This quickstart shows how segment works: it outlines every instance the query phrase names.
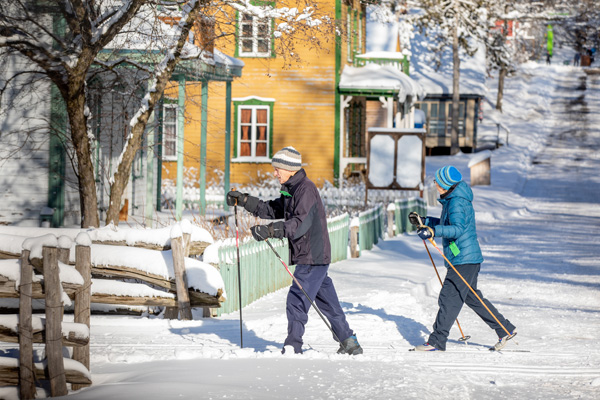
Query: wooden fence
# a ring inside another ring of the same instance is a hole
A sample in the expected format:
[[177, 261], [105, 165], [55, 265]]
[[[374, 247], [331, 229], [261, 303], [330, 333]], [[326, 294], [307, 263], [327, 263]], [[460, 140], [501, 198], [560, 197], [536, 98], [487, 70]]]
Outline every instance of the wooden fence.
[[[42, 380], [48, 380], [52, 398], [68, 394], [67, 382], [75, 390], [91, 384], [91, 375], [89, 370], [90, 282], [90, 246], [76, 245], [76, 264], [75, 269], [65, 264], [69, 258], [69, 248], [57, 248], [57, 242], [55, 237], [54, 243], [44, 243], [41, 252], [42, 265], [34, 268], [30, 255], [34, 250], [25, 245], [19, 262], [4, 261], [4, 273], [10, 277], [16, 277], [14, 269], [18, 269], [18, 282], [4, 276], [0, 283], [2, 297], [19, 297], [19, 315], [5, 315], [0, 318], [0, 340], [19, 344], [19, 358], [0, 357], [0, 386], [9, 386], [18, 387], [19, 399], [32, 399], [36, 397], [36, 383]], [[65, 292], [74, 302], [74, 323], [63, 323], [64, 310], [63, 296]], [[45, 320], [32, 314], [32, 299], [43, 299], [45, 304]], [[33, 343], [45, 343], [45, 358], [40, 362], [34, 362]], [[62, 351], [63, 346], [74, 347], [72, 359], [64, 358]]]

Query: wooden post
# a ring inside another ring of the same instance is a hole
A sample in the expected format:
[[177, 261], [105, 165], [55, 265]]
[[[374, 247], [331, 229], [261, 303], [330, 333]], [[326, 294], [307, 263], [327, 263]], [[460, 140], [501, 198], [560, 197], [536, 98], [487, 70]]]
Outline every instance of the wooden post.
[[358, 249], [358, 238], [359, 226], [351, 226], [350, 231], [350, 248], [351, 258], [358, 258], [360, 254], [360, 252]]
[[394, 223], [395, 225], [395, 211], [393, 210], [389, 210], [388, 208], [387, 215], [387, 229], [388, 237], [390, 237], [390, 238], [395, 236]]
[[69, 264], [70, 254], [70, 248], [60, 248], [59, 246], [57, 256], [58, 257], [58, 261], [64, 264]]
[[59, 277], [59, 273], [57, 251], [56, 247], [43, 247], [43, 256], [45, 303], [46, 323], [45, 327], [46, 335], [46, 351], [49, 379], [51, 392], [51, 396], [55, 397], [67, 395], [67, 389], [63, 358], [62, 353], [62, 315], [63, 311], [62, 294], [62, 290]]
[[[182, 237], [171, 238], [171, 246], [173, 258], [173, 266], [174, 268], [179, 314], [182, 320], [191, 320], [192, 316], [185, 267], [185, 259], [186, 247], [189, 252], [189, 238], [187, 241], [188, 245], [186, 246], [186, 239]], [[188, 238], [191, 235], [187, 234]]]
[[[76, 262], [75, 269], [83, 276], [84, 283], [81, 289], [75, 294], [74, 305], [74, 322], [85, 324], [90, 328], [90, 311], [91, 289], [91, 248], [88, 246], [76, 245]], [[74, 347], [73, 352], [73, 359], [84, 365], [90, 371], [90, 347], [88, 343], [87, 345], [79, 347]], [[72, 389], [77, 390], [89, 386], [84, 384], [72, 384]]]
[[33, 336], [32, 321], [32, 288], [33, 268], [29, 261], [30, 250], [23, 250], [21, 258], [21, 272], [19, 290], [19, 325], [18, 329], [19, 335], [19, 375], [20, 399], [34, 399], [36, 394], [35, 383], [35, 376], [33, 366], [33, 351], [32, 340]]

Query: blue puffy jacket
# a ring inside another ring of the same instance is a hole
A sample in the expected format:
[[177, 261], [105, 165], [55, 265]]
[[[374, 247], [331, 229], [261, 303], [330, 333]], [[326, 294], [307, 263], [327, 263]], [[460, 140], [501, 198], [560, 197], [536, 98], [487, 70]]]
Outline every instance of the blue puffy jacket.
[[[454, 186], [438, 200], [442, 205], [441, 218], [426, 217], [425, 224], [434, 229], [435, 237], [442, 237], [444, 254], [454, 266], [465, 264], [477, 264], [483, 262], [483, 256], [477, 238], [475, 217], [475, 213], [472, 205], [473, 193], [470, 187], [463, 180]], [[451, 241], [455, 243], [460, 252], [455, 256], [450, 248]], [[450, 266], [445, 261], [446, 267]]]

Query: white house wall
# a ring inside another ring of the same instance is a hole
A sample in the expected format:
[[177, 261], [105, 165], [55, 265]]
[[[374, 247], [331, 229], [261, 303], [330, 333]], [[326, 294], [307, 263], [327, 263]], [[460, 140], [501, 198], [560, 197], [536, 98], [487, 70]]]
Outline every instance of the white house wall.
[[[0, 185], [2, 192], [0, 206], [0, 223], [7, 224], [37, 226], [40, 220], [40, 212], [47, 204], [48, 182], [48, 130], [50, 89], [48, 82], [40, 81], [27, 88], [31, 75], [22, 75], [12, 82], [2, 98], [0, 113]], [[0, 75], [0, 84], [4, 85], [6, 79], [16, 73], [30, 68], [25, 59], [12, 57], [5, 60]]]

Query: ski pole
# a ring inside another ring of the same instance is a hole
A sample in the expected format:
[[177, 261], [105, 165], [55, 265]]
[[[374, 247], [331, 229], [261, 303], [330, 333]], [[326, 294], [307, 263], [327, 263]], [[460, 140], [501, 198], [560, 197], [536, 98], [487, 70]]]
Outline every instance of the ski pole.
[[428, 240], [429, 240], [442, 256], [445, 260], [462, 280], [476, 297], [490, 314], [494, 319], [502, 328], [506, 332], [509, 337], [512, 335], [497, 318], [493, 313], [487, 306], [479, 296], [476, 292], [462, 276], [439, 248], [431, 236]]
[[[423, 240], [424, 245], [428, 254], [439, 281], [442, 287], [443, 287], [443, 283], [437, 269], [432, 257], [425, 240]], [[457, 318], [456, 317], [456, 322], [462, 336], [462, 337], [458, 339], [461, 341], [468, 342], [466, 341], [472, 337], [470, 336], [465, 336], [465, 335], [459, 322]]]
[[240, 343], [242, 349], [243, 347], [243, 337], [242, 320], [243, 322], [242, 315], [242, 302], [241, 279], [240, 257], [239, 240], [239, 229], [237, 213], [237, 205], [238, 201], [236, 197], [236, 201], [234, 207], [235, 220], [236, 236], [237, 263], [238, 275], [238, 284], [239, 298], [240, 332]]
[[336, 341], [341, 344], [342, 343], [330, 325], [327, 321], [325, 317], [301, 285], [297, 278], [292, 274], [287, 265], [283, 260], [278, 253], [267, 239], [264, 240], [269, 246], [279, 260], [283, 265], [288, 273], [310, 302], [313, 307], [317, 312], [325, 324], [329, 329], [333, 335]]

